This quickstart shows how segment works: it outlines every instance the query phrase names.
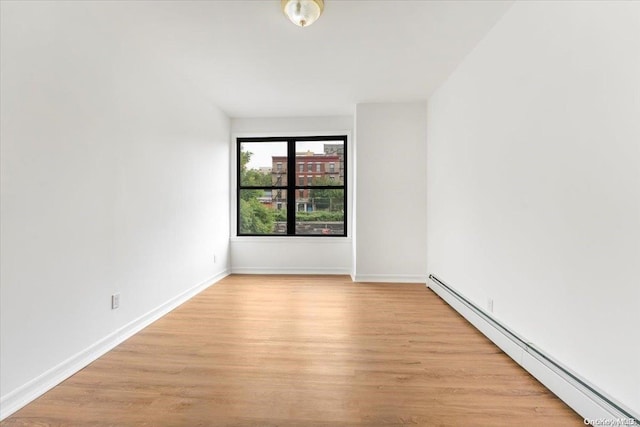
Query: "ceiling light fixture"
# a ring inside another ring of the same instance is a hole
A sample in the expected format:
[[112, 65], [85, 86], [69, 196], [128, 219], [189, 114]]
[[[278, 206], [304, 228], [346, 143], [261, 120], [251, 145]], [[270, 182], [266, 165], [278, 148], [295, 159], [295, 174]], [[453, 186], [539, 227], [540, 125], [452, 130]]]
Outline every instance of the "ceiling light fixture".
[[281, 0], [281, 5], [284, 13], [293, 23], [301, 27], [305, 27], [311, 25], [319, 18], [323, 11], [324, 7], [324, 0]]

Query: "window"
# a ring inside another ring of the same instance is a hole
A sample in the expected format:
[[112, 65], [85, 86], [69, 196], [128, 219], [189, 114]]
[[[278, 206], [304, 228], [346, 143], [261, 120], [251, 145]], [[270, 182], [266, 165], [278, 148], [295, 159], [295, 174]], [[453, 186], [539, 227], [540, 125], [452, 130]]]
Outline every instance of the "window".
[[[346, 183], [346, 149], [347, 137], [343, 135], [336, 136], [237, 138], [237, 236], [347, 236], [346, 211], [347, 190]], [[322, 172], [326, 163], [330, 165], [330, 172], [335, 172], [337, 163], [341, 172], [339, 176]], [[309, 175], [315, 171], [318, 175]]]

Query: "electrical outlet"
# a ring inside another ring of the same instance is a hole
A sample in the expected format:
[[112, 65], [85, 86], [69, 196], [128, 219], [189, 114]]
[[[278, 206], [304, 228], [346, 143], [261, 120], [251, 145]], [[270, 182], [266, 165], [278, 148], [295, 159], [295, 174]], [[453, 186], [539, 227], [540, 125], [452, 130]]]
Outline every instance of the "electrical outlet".
[[216, 263], [216, 256], [214, 253], [213, 258], [213, 262]]
[[494, 302], [492, 298], [489, 298], [487, 302], [487, 308], [489, 313], [493, 313], [494, 309]]
[[119, 308], [120, 302], [120, 294], [118, 293], [111, 295], [111, 307], [112, 309], [116, 309]]

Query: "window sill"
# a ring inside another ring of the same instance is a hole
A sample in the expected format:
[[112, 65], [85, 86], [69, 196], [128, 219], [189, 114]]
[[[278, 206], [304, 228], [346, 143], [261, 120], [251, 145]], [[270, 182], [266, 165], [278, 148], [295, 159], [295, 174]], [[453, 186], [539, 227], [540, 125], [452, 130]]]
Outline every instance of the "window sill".
[[293, 244], [307, 244], [311, 243], [316, 244], [344, 244], [352, 242], [352, 238], [348, 236], [347, 237], [341, 236], [330, 237], [326, 236], [313, 237], [303, 236], [234, 236], [236, 237], [230, 237], [230, 243], [270, 243]]

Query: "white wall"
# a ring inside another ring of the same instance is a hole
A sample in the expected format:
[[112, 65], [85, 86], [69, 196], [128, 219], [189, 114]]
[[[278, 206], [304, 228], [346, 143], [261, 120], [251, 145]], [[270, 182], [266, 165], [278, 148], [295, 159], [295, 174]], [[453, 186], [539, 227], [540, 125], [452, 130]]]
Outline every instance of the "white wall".
[[[353, 128], [353, 116], [323, 116], [321, 117], [301, 117], [235, 118], [231, 119], [231, 129], [235, 136], [286, 136], [290, 135], [299, 136], [327, 135], [342, 132], [351, 133]], [[232, 143], [235, 148], [235, 140]]]
[[619, 402], [640, 413], [640, 207], [640, 2], [517, 2], [429, 101], [428, 109], [428, 270], [484, 308], [492, 297], [495, 317]]
[[[0, 381], [3, 417], [105, 349], [127, 325], [141, 325], [141, 317], [173, 301], [198, 285], [208, 285], [227, 270], [229, 227], [229, 119], [170, 71], [134, 47], [132, 35], [118, 27], [124, 17], [106, 3], [56, 2], [2, 2], [1, 47], [1, 252], [1, 310]], [[121, 293], [121, 308], [111, 311], [110, 297], [113, 292]]]
[[426, 103], [383, 103], [377, 104], [357, 104], [356, 109], [356, 168], [355, 275], [355, 281], [426, 282], [426, 276]]
[[[334, 116], [328, 117], [276, 118], [256, 118], [232, 119], [231, 124], [232, 135], [231, 148], [231, 181], [234, 188], [236, 184], [235, 168], [236, 162], [236, 137], [277, 136], [344, 135], [348, 135], [347, 148], [347, 215], [347, 237], [334, 237], [323, 239], [312, 237], [262, 237], [236, 236], [236, 222], [231, 222], [231, 270], [235, 273], [294, 274], [350, 274], [352, 263], [352, 243], [351, 234], [352, 212], [352, 185], [353, 181], [352, 162], [353, 143], [352, 138], [353, 116]], [[235, 192], [231, 194], [231, 218], [236, 218], [236, 205]]]

